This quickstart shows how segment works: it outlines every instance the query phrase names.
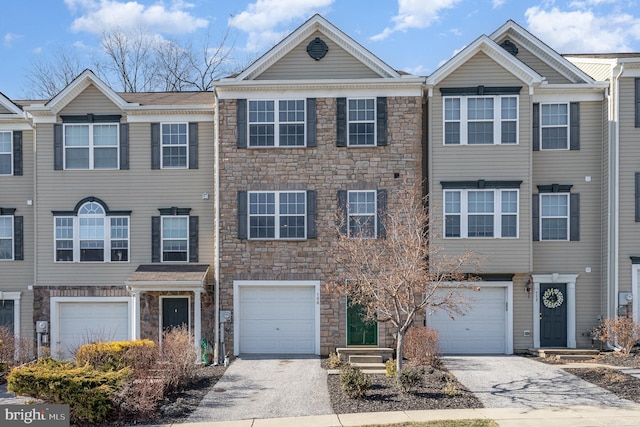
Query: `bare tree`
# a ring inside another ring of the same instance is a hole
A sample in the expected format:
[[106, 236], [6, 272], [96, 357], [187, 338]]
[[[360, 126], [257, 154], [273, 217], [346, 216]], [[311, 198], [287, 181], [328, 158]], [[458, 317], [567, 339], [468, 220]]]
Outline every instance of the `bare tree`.
[[[349, 237], [342, 233], [330, 251], [330, 255], [336, 263], [337, 269], [335, 277], [326, 285], [331, 292], [348, 296], [352, 304], [361, 305], [368, 320], [390, 323], [396, 335], [397, 370], [402, 369], [403, 351], [403, 340], [418, 314], [442, 309], [452, 316], [464, 313], [469, 306], [460, 289], [470, 287], [471, 278], [464, 271], [478, 271], [478, 259], [469, 251], [454, 255], [445, 253], [433, 242], [429, 241], [429, 214], [420, 187], [408, 184], [402, 190], [392, 194], [393, 200], [389, 200], [389, 208], [382, 221], [386, 231], [386, 238], [369, 238]], [[338, 229], [343, 228], [344, 220], [340, 219]], [[362, 228], [355, 224], [355, 229]]]
[[71, 48], [63, 46], [59, 46], [53, 49], [53, 53], [51, 58], [45, 59], [41, 57], [36, 60], [32, 61], [30, 70], [27, 72], [26, 77], [30, 87], [28, 97], [33, 98], [38, 98], [51, 99], [63, 89], [86, 68], [76, 51]]

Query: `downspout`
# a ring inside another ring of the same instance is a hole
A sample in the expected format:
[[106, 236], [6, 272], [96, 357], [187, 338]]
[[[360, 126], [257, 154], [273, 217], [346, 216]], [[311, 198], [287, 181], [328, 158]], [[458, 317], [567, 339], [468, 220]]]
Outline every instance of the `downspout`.
[[620, 130], [619, 117], [619, 79], [624, 71], [624, 63], [622, 63], [618, 75], [614, 77], [614, 94], [613, 98], [614, 124], [614, 142], [615, 158], [614, 195], [615, 199], [614, 212], [614, 250], [613, 254], [614, 260], [614, 291], [612, 296], [614, 312], [608, 318], [617, 317], [617, 297], [619, 290], [619, 213], [619, 193], [620, 173], [619, 169], [620, 163], [619, 159], [620, 149], [619, 134]]
[[220, 165], [219, 134], [219, 105], [217, 92], [214, 86], [213, 91], [215, 99], [214, 126], [214, 189], [215, 193], [214, 200], [214, 210], [215, 214], [214, 227], [215, 240], [214, 257], [214, 287], [215, 309], [214, 315], [215, 317], [215, 336], [213, 365], [218, 365], [220, 359], [219, 355], [220, 333], [220, 236], [220, 176], [219, 169]]
[[[34, 242], [33, 263], [33, 285], [38, 284], [38, 264], [37, 260], [38, 256], [37, 252], [38, 244], [38, 225], [37, 210], [38, 206], [37, 175], [38, 168], [37, 165], [37, 125], [31, 120], [31, 126], [33, 130], [32, 140], [33, 160], [33, 184], [32, 207]], [[25, 112], [25, 118], [28, 119], [28, 113]]]

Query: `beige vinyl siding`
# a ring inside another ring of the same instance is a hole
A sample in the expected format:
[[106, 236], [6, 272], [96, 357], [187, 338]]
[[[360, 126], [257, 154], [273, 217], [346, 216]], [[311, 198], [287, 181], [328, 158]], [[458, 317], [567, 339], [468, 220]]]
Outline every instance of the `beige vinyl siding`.
[[[518, 51], [516, 58], [538, 73], [546, 78], [549, 83], [571, 83], [570, 80], [565, 77], [553, 68], [550, 65], [535, 54], [524, 47], [520, 44], [516, 43]], [[495, 42], [499, 44], [501, 43], [506, 39], [510, 38], [507, 36]]]
[[[514, 315], [513, 322], [513, 336], [514, 352], [521, 350], [525, 350], [533, 347], [533, 305], [534, 301], [533, 294], [533, 283], [530, 284], [531, 289], [531, 293], [526, 293], [527, 282], [530, 278], [529, 274], [526, 273], [522, 274], [515, 274], [513, 278], [513, 311]], [[529, 331], [529, 336], [525, 336], [525, 331]]]
[[115, 104], [93, 85], [89, 85], [86, 89], [81, 92], [74, 100], [62, 109], [59, 114], [62, 115], [84, 115], [88, 113], [95, 114], [122, 114], [122, 112]]
[[577, 59], [567, 58], [569, 60], [577, 67], [597, 81], [605, 81], [611, 77], [611, 64], [605, 63], [594, 63], [587, 60], [580, 60], [578, 57]]
[[620, 83], [619, 97], [620, 115], [620, 127], [619, 131], [620, 145], [620, 169], [619, 218], [620, 229], [619, 238], [619, 291], [630, 291], [632, 281], [630, 256], [640, 256], [640, 247], [638, 243], [640, 239], [640, 222], [635, 222], [635, 173], [640, 173], [640, 128], [635, 128], [634, 78], [621, 78]]
[[[151, 217], [159, 215], [158, 208], [178, 207], [191, 208], [191, 215], [199, 216], [199, 264], [213, 264], [214, 237], [213, 212], [213, 122], [199, 122], [199, 169], [151, 170], [150, 123], [132, 123], [129, 130], [130, 150], [130, 170], [53, 171], [52, 151], [53, 124], [38, 125], [39, 144], [38, 211], [38, 253], [39, 265], [38, 284], [46, 285], [122, 284], [138, 265], [151, 262]], [[54, 263], [54, 220], [51, 210], [73, 210], [78, 201], [89, 196], [94, 196], [104, 201], [111, 210], [131, 210], [130, 225], [130, 263]], [[201, 195], [206, 192], [211, 196], [208, 200], [203, 200]]]
[[443, 146], [443, 101], [439, 88], [463, 87], [480, 85], [491, 86], [520, 86], [524, 84], [484, 54], [479, 54], [458, 69], [433, 90], [434, 96], [430, 101], [432, 136], [431, 146], [432, 154], [430, 165], [432, 169], [430, 202], [432, 207], [432, 223], [437, 234], [441, 237], [443, 230], [443, 191], [440, 181], [477, 180], [481, 179], [488, 180], [522, 181], [519, 191], [519, 238], [490, 238], [436, 239], [437, 243], [442, 245], [447, 253], [459, 253], [466, 249], [470, 249], [483, 258], [482, 271], [496, 273], [524, 272], [530, 270], [530, 186], [529, 182], [530, 168], [530, 99], [526, 90], [521, 90], [519, 97], [519, 145], [475, 145]]
[[4, 105], [0, 104], [0, 114], [13, 114], [13, 112], [6, 108]]
[[0, 207], [7, 208], [16, 208], [15, 215], [23, 217], [23, 242], [24, 260], [10, 261], [0, 261], [0, 292], [21, 292], [20, 313], [21, 336], [30, 338], [33, 331], [33, 301], [32, 291], [28, 290], [28, 286], [32, 285], [34, 281], [34, 211], [35, 207], [27, 205], [27, 200], [34, 200], [33, 187], [33, 132], [29, 130], [22, 130], [23, 142], [23, 176], [0, 176]]
[[[312, 79], [341, 79], [364, 78], [377, 78], [382, 77], [365, 65], [351, 54], [340, 47], [320, 32], [316, 32], [305, 40], [257, 77], [258, 80], [289, 80]], [[328, 45], [329, 49], [325, 57], [318, 61], [310, 57], [306, 50], [308, 43], [317, 37], [321, 38]]]

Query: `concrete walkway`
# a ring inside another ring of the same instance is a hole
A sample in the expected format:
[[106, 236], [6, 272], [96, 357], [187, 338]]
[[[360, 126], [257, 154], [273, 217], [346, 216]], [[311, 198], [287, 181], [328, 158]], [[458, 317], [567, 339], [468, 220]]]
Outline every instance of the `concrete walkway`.
[[443, 358], [444, 365], [461, 383], [478, 397], [486, 408], [536, 408], [582, 406], [620, 406], [635, 405], [631, 401], [619, 398], [612, 393], [564, 371], [561, 365], [550, 365], [527, 358], [515, 356], [449, 356]]

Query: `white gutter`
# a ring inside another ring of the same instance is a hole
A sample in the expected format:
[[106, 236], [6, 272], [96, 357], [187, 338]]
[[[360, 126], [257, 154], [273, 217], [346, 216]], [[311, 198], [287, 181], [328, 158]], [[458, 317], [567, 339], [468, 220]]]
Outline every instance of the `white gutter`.
[[215, 101], [214, 121], [215, 125], [214, 134], [214, 190], [215, 194], [214, 199], [215, 225], [214, 234], [215, 232], [214, 265], [214, 275], [215, 323], [214, 365], [218, 365], [220, 358], [219, 350], [220, 334], [220, 240], [220, 177], [219, 168], [220, 164], [219, 133], [219, 105], [218, 96], [215, 86], [213, 90]]

